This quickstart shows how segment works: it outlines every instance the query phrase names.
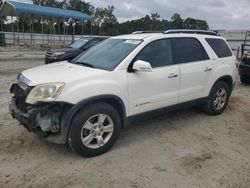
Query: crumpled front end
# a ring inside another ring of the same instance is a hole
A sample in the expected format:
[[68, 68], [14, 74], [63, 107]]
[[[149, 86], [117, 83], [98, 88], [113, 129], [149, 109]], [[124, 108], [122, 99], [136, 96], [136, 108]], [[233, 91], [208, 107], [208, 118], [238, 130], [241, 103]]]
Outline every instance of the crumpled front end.
[[62, 126], [67, 113], [71, 109], [72, 105], [67, 103], [61, 102], [41, 102], [34, 105], [28, 105], [25, 101], [29, 93], [33, 88], [21, 82], [13, 84], [11, 87], [10, 93], [14, 94], [9, 104], [9, 109], [12, 117], [14, 118], [29, 131], [38, 133], [48, 140], [55, 143], [65, 143], [67, 139], [66, 138], [65, 134], [63, 134]]

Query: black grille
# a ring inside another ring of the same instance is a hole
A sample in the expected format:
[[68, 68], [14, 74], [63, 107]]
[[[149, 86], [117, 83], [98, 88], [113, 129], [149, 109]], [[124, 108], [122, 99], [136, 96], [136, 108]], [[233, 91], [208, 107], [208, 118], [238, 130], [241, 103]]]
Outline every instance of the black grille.
[[11, 89], [14, 94], [16, 105], [18, 109], [24, 112], [27, 112], [27, 106], [25, 102], [28, 94], [29, 94], [29, 93], [31, 89], [30, 87], [26, 87], [28, 88], [26, 89], [25, 90], [21, 88], [18, 84], [13, 84], [11, 88]]

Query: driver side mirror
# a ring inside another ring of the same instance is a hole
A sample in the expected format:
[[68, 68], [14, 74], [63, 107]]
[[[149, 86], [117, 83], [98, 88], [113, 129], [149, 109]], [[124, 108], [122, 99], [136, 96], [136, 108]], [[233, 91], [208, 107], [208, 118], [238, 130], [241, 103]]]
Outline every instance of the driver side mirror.
[[143, 72], [152, 72], [152, 68], [150, 63], [142, 60], [139, 60], [135, 61], [133, 65], [133, 69], [134, 71]]

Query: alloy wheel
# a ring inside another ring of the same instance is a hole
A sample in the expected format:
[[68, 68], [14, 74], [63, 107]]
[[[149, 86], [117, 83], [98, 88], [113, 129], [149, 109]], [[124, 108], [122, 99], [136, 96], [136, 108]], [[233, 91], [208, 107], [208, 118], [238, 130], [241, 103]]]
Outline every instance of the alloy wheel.
[[227, 92], [224, 88], [220, 88], [216, 93], [215, 96], [213, 103], [216, 110], [220, 110], [225, 106], [227, 99]]
[[113, 121], [109, 115], [105, 114], [97, 114], [95, 115], [94, 115], [87, 120], [82, 127], [81, 132], [81, 140], [83, 144], [87, 147], [92, 149], [96, 149], [99, 148], [107, 143], [110, 139], [113, 133], [114, 128], [114, 124]]

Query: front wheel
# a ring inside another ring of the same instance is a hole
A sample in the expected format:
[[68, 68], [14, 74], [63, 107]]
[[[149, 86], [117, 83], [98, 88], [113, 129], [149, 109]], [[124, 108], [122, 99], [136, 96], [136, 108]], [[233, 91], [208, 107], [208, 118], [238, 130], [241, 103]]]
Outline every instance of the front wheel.
[[227, 106], [229, 100], [230, 94], [230, 90], [228, 84], [222, 81], [220, 81], [215, 84], [211, 90], [209, 96], [207, 103], [203, 106], [203, 110], [208, 114], [211, 115], [218, 115], [222, 113], [225, 109]]
[[96, 156], [104, 153], [108, 151], [114, 144], [118, 137], [121, 126], [121, 122], [119, 114], [115, 108], [107, 103], [100, 102], [98, 103], [93, 103], [87, 106], [76, 114], [72, 122], [69, 134], [69, 144], [73, 150], [82, 155], [87, 157]]

